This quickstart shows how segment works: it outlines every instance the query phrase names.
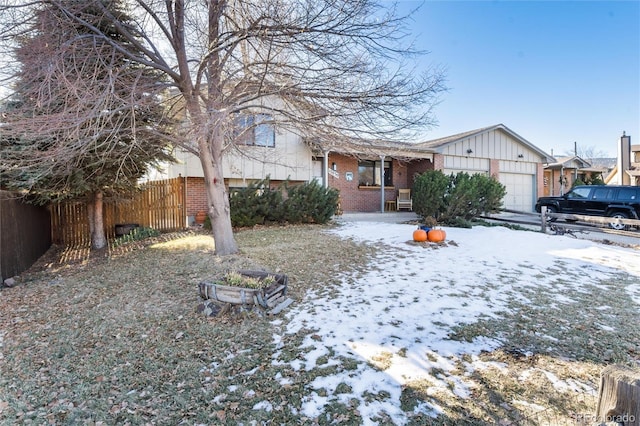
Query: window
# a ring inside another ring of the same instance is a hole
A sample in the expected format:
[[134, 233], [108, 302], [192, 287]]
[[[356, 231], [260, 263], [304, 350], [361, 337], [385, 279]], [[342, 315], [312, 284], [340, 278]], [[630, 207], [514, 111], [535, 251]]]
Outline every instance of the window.
[[[381, 186], [380, 166], [382, 162], [378, 161], [362, 161], [358, 163], [359, 181], [359, 186]], [[391, 161], [384, 161], [384, 182], [385, 186], [393, 186], [392, 177], [392, 172]]]
[[578, 187], [567, 193], [567, 198], [572, 199], [584, 199], [588, 198], [589, 193], [591, 190], [591, 188], [585, 187]]
[[235, 118], [234, 139], [236, 143], [240, 144], [258, 146], [271, 147], [275, 147], [275, 131], [273, 125], [271, 124], [272, 118], [270, 114], [249, 114], [241, 113]]
[[603, 188], [597, 188], [599, 189], [595, 189], [593, 195], [592, 194], [592, 199], [599, 200], [605, 200], [612, 199], [613, 197], [613, 189]]
[[621, 188], [618, 193], [617, 198], [619, 200], [635, 200], [637, 197], [638, 192], [637, 188]]

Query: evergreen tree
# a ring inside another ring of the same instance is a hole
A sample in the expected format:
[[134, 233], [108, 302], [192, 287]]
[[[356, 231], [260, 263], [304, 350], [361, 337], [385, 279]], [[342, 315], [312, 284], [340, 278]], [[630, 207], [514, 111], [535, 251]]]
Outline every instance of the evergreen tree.
[[5, 186], [31, 194], [38, 203], [73, 199], [86, 200], [90, 217], [92, 248], [103, 248], [106, 244], [102, 215], [102, 197], [126, 193], [135, 189], [140, 178], [157, 162], [171, 160], [167, 147], [172, 123], [160, 101], [163, 90], [162, 74], [130, 59], [114, 46], [120, 45], [133, 52], [137, 48], [132, 41], [122, 36], [123, 27], [129, 32], [134, 30], [120, 0], [101, 0], [99, 8], [95, 2], [73, 2], [75, 18], [46, 3], [38, 10], [30, 27], [14, 52], [21, 66], [12, 103], [4, 114], [0, 175]]

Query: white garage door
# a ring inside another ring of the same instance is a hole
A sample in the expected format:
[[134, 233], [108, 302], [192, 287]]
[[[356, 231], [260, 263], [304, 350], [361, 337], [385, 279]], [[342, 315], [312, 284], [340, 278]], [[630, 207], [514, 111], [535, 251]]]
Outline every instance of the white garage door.
[[530, 212], [534, 211], [534, 175], [526, 174], [500, 173], [499, 181], [506, 187], [506, 194], [503, 201], [503, 208], [511, 210], [526, 212]]

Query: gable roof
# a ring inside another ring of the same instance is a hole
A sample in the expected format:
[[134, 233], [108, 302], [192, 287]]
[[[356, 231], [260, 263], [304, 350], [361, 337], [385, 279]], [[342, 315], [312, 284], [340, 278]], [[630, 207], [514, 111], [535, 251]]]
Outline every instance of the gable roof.
[[416, 144], [418, 146], [432, 149], [436, 152], [441, 151], [446, 146], [457, 143], [465, 139], [496, 130], [499, 130], [507, 134], [524, 146], [546, 159], [547, 162], [555, 161], [554, 158], [513, 131], [503, 124], [494, 125], [453, 135]]
[[[547, 167], [550, 168], [558, 168], [562, 167], [567, 168], [577, 168], [582, 169], [591, 167], [591, 164], [578, 156], [567, 156], [565, 157], [559, 157], [554, 159], [554, 162], [548, 164]], [[577, 167], [570, 164], [574, 162], [577, 163]]]

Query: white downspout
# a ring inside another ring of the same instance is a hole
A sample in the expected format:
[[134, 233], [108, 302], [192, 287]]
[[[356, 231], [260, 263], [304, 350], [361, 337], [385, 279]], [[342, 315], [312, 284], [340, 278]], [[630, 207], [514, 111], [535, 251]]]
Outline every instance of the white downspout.
[[384, 165], [385, 156], [380, 154], [381, 161], [380, 167], [381, 185], [381, 194], [380, 209], [381, 213], [384, 213], [385, 199], [385, 186]]
[[323, 180], [323, 184], [325, 188], [329, 188], [328, 175], [328, 170], [329, 166], [328, 161], [328, 157], [329, 151], [324, 151], [324, 155], [323, 164], [324, 164], [323, 171], [323, 177], [322, 175]]

